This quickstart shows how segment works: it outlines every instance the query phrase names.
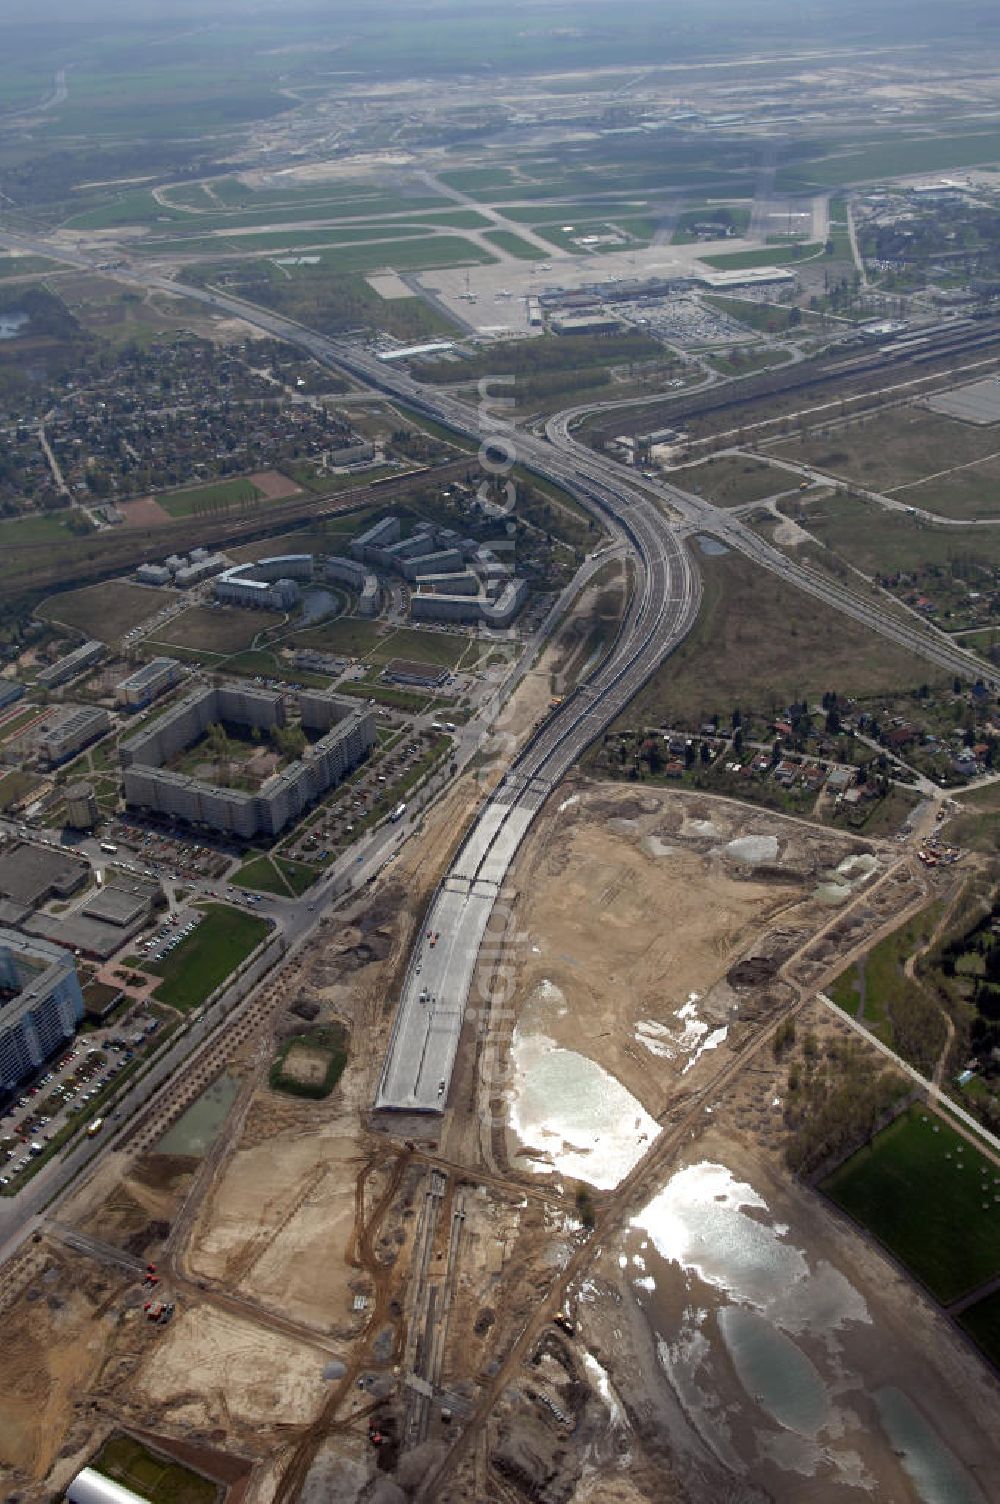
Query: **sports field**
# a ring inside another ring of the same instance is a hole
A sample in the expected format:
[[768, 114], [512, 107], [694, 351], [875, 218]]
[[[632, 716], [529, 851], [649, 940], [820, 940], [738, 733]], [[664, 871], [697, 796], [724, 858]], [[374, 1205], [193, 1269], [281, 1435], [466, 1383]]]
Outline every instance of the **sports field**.
[[152, 1504], [213, 1504], [219, 1491], [214, 1483], [180, 1464], [153, 1453], [133, 1437], [117, 1434], [106, 1441], [93, 1465], [102, 1473], [138, 1493]]
[[244, 478], [237, 478], [160, 494], [156, 498], [161, 507], [176, 518], [228, 510], [233, 507], [252, 504], [261, 499], [264, 493], [251, 481]]
[[887, 1248], [943, 1305], [955, 1301], [1000, 1273], [1000, 1170], [936, 1115], [922, 1107], [913, 1107], [856, 1153], [821, 1185], [824, 1193]]

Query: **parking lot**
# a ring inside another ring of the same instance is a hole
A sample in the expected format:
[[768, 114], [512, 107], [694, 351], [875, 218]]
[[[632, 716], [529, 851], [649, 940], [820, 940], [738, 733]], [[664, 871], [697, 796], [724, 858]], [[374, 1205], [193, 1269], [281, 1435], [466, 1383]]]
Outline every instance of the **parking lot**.
[[420, 767], [440, 754], [448, 740], [446, 722], [437, 722], [424, 731], [394, 729], [389, 738], [382, 741], [354, 779], [344, 784], [299, 831], [280, 848], [282, 855], [321, 866], [327, 865], [356, 838], [367, 825], [384, 816], [405, 797], [409, 783], [419, 776]]
[[81, 1033], [53, 1063], [0, 1113], [0, 1187], [11, 1195], [18, 1187], [18, 1180], [58, 1134], [70, 1125], [90, 1120], [90, 1127], [101, 1120], [96, 1102], [135, 1056], [150, 1043], [161, 1026], [161, 1020], [140, 1005], [108, 1027]]
[[192, 909], [185, 915], [183, 923], [176, 914], [146, 938], [139, 941], [135, 951], [143, 960], [151, 962], [158, 961], [171, 952], [193, 932], [204, 916], [201, 910]]
[[683, 349], [748, 340], [753, 337], [747, 327], [723, 313], [703, 304], [698, 298], [688, 295], [672, 295], [659, 299], [617, 303], [614, 312], [647, 332], [663, 337]]

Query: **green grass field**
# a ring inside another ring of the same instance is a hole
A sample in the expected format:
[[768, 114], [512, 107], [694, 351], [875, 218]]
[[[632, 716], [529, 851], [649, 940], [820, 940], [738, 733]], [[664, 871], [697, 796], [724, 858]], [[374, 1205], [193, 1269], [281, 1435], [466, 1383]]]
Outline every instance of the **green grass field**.
[[743, 299], [710, 295], [704, 297], [703, 302], [760, 333], [777, 334], [783, 333], [791, 326], [796, 326], [800, 332], [819, 326], [819, 320], [811, 313], [777, 304], [755, 302]]
[[418, 628], [402, 628], [386, 631], [375, 624], [355, 618], [342, 618], [294, 633], [294, 645], [366, 659], [371, 664], [380, 666], [396, 658], [409, 659], [446, 668], [453, 667], [465, 657], [467, 663], [478, 661], [478, 648], [468, 637], [455, 633], [426, 631]]
[[921, 1108], [912, 1108], [855, 1154], [821, 1185], [826, 1195], [877, 1238], [941, 1302], [950, 1303], [1000, 1272], [1000, 1198], [1000, 1176], [993, 1164], [935, 1115]]
[[348, 1061], [348, 1034], [343, 1024], [333, 1023], [305, 1034], [295, 1036], [283, 1042], [270, 1069], [269, 1082], [272, 1089], [311, 1099], [321, 1099], [329, 1095], [339, 1080]]
[[84, 554], [91, 545], [92, 530], [85, 525], [78, 533], [71, 524], [80, 525], [79, 513], [27, 517], [0, 522], [0, 579], [14, 579], [29, 573], [33, 566], [46, 565], [54, 554], [69, 561]]
[[336, 229], [291, 227], [284, 231], [263, 230], [259, 233], [230, 233], [192, 238], [144, 239], [136, 249], [148, 254], [162, 255], [165, 250], [178, 255], [210, 255], [225, 256], [233, 253], [252, 254], [256, 252], [293, 253], [351, 246], [369, 242], [392, 243], [413, 238], [433, 239], [430, 230], [395, 222], [387, 222]]
[[723, 376], [746, 376], [767, 368], [785, 363], [790, 357], [790, 352], [781, 349], [740, 347], [731, 349], [728, 353], [712, 352], [705, 357], [711, 367]]
[[145, 968], [163, 979], [155, 994], [158, 1001], [184, 1012], [199, 1006], [214, 990], [266, 936], [270, 927], [267, 921], [220, 904], [209, 904], [204, 907], [205, 916], [190, 936], [160, 961], [150, 963]]
[[956, 801], [961, 812], [942, 827], [942, 836], [950, 843], [967, 847], [972, 850], [992, 854], [1000, 852], [1000, 785], [988, 785], [961, 797]]
[[32, 275], [44, 275], [61, 270], [60, 263], [45, 258], [9, 255], [0, 255], [0, 279], [7, 279]]
[[133, 1437], [117, 1434], [107, 1440], [92, 1464], [97, 1470], [138, 1493], [151, 1504], [214, 1504], [218, 1491], [214, 1483], [180, 1464], [155, 1454]]
[[[474, 242], [457, 235], [416, 235], [413, 239], [398, 238], [393, 230], [391, 238], [354, 245], [350, 244], [318, 249], [315, 253], [319, 259], [318, 264], [274, 269], [282, 275], [287, 272], [294, 281], [327, 277], [332, 273], [371, 272], [389, 268], [398, 271], [410, 271], [470, 264], [492, 264], [497, 258]], [[202, 243], [199, 250], [226, 251], [225, 241]], [[210, 266], [200, 269], [210, 279], [217, 274], [218, 268]]]
[[260, 613], [238, 607], [216, 610], [209, 606], [197, 606], [184, 611], [163, 626], [155, 644], [169, 648], [184, 647], [217, 655], [239, 652], [249, 647], [256, 636], [281, 618], [276, 615]]
[[484, 237], [494, 245], [519, 259], [526, 260], [546, 260], [546, 252], [515, 234], [505, 230], [493, 230], [486, 232]]
[[712, 255], [702, 258], [706, 264], [720, 270], [743, 270], [765, 266], [778, 266], [810, 258], [823, 253], [823, 246], [813, 243], [791, 245], [780, 245], [757, 250]]
[[310, 887], [318, 875], [317, 870], [303, 863], [281, 856], [262, 855], [247, 862], [237, 871], [233, 881], [242, 887], [255, 891], [268, 893], [283, 897], [299, 897]]
[[373, 652], [380, 642], [384, 633], [376, 624], [355, 618], [345, 618], [323, 623], [294, 634], [294, 645], [298, 647], [309, 647], [325, 652], [353, 657], [363, 657]]
[[992, 518], [998, 515], [997, 495], [1000, 488], [1000, 459], [995, 458], [998, 447], [993, 426], [974, 426], [914, 405], [894, 408], [827, 429], [820, 427], [800, 438], [782, 440], [773, 446], [776, 452], [872, 490], [886, 493], [903, 503], [951, 518]]
[[[908, 958], [925, 947], [940, 916], [941, 906], [935, 903], [920, 912], [870, 950], [859, 962], [854, 963], [836, 979], [831, 990], [831, 999], [855, 1017], [863, 994], [861, 1019], [876, 1037], [903, 1053], [901, 1042], [895, 1036], [891, 1015], [891, 1004], [909, 995], [920, 996], [919, 985], [905, 975], [904, 965]], [[934, 1059], [918, 1062], [925, 1067], [933, 1069]]]
[[875, 143], [863, 150], [799, 163], [781, 170], [777, 179], [777, 188], [796, 188], [806, 185], [835, 186], [989, 163], [1000, 157], [1000, 133], [990, 132], [985, 134], [945, 136], [934, 134], [918, 140], [899, 140]]
[[833, 685], [839, 693], [864, 696], [922, 684], [929, 679], [928, 664], [881, 639], [739, 556], [707, 557], [697, 555], [704, 582], [703, 604], [694, 629], [615, 722], [615, 728], [667, 724], [673, 726], [701, 725], [715, 712], [725, 716], [738, 704], [747, 713], [773, 714], [794, 699], [817, 697]]
[[254, 504], [261, 499], [263, 494], [255, 484], [244, 477], [158, 494], [156, 498], [160, 506], [173, 517], [178, 518], [205, 513], [228, 510], [235, 507]]
[[718, 506], [730, 507], [752, 502], [796, 486], [796, 477], [788, 471], [771, 466], [761, 460], [740, 456], [721, 456], [692, 466], [686, 466], [672, 472], [670, 478], [680, 489], [694, 492]]
[[177, 597], [177, 592], [171, 589], [154, 589], [117, 579], [110, 590], [107, 585], [96, 585], [51, 596], [36, 609], [36, 615], [43, 620], [60, 623], [102, 641], [115, 642], [137, 625], [151, 617]]

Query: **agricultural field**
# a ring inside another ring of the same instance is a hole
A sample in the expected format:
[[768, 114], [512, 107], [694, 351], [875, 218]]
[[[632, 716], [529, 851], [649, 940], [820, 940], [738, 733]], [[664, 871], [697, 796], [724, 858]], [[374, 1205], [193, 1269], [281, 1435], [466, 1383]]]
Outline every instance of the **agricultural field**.
[[177, 597], [178, 593], [168, 588], [155, 589], [116, 579], [112, 588], [105, 585], [96, 585], [51, 596], [38, 607], [35, 614], [41, 619], [66, 626], [94, 638], [110, 643], [117, 642], [131, 630], [151, 617]]
[[830, 1199], [876, 1237], [945, 1306], [1000, 1274], [1000, 1174], [995, 1165], [939, 1117], [923, 1107], [912, 1107], [824, 1181], [821, 1188]]
[[156, 1000], [184, 1013], [196, 1008], [214, 991], [265, 938], [270, 927], [267, 921], [222, 904], [208, 904], [203, 907], [205, 916], [195, 929], [175, 950], [158, 961], [145, 963], [143, 968], [163, 978], [155, 993]]

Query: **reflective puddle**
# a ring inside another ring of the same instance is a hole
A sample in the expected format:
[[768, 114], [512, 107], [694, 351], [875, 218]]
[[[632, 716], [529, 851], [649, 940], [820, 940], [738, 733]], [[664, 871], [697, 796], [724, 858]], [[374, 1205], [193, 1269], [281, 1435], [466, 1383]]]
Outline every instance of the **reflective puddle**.
[[797, 1345], [756, 1312], [730, 1305], [718, 1312], [717, 1321], [726, 1347], [744, 1390], [781, 1425], [806, 1436], [814, 1436], [828, 1423], [831, 1408], [827, 1391], [815, 1367]]
[[510, 1126], [525, 1149], [520, 1157], [535, 1172], [556, 1171], [582, 1180], [600, 1190], [616, 1186], [647, 1151], [660, 1130], [657, 1123], [621, 1082], [588, 1057], [561, 1047], [545, 1034], [515, 1031], [512, 1050], [514, 1078], [510, 1107]]
[[224, 1074], [214, 1080], [203, 1094], [184, 1112], [157, 1143], [154, 1152], [195, 1157], [202, 1157], [208, 1150], [221, 1128], [238, 1093], [239, 1083], [235, 1077]]
[[985, 1497], [935, 1431], [904, 1393], [892, 1386], [875, 1391], [874, 1397], [883, 1428], [924, 1504], [985, 1504]]
[[29, 314], [18, 311], [0, 314], [0, 340], [14, 339], [29, 322]]

